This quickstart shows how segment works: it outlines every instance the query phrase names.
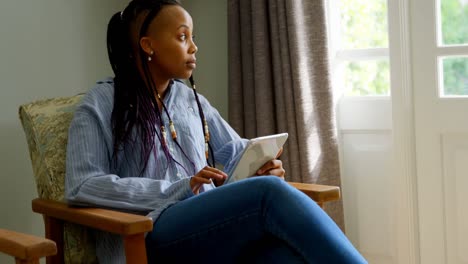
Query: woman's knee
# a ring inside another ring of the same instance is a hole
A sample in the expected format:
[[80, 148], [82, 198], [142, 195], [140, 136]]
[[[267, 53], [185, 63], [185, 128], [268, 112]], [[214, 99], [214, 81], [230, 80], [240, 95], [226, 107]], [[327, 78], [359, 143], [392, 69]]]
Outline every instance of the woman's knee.
[[251, 183], [248, 183], [252, 185], [253, 185], [255, 190], [262, 190], [267, 192], [269, 191], [278, 192], [278, 190], [283, 190], [289, 187], [289, 185], [282, 179], [276, 176], [257, 176], [259, 177], [255, 177], [251, 178]]

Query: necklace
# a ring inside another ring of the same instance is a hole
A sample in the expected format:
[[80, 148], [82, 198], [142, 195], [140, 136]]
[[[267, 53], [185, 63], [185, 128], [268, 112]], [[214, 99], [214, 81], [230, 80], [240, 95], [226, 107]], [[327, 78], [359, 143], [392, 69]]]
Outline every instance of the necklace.
[[[215, 164], [215, 160], [213, 151], [210, 144], [210, 136], [209, 127], [199, 100], [198, 94], [196, 90], [196, 86], [193, 80], [192, 75], [189, 79], [194, 93], [196, 102], [198, 107], [200, 119], [201, 120], [204, 137], [205, 153], [205, 157], [208, 165], [214, 168]], [[169, 120], [169, 127], [172, 139], [180, 147], [177, 141], [177, 132], [175, 128], [174, 123], [168, 111], [166, 106], [163, 101], [163, 99], [157, 91], [154, 91], [154, 95], [158, 100], [161, 103], [162, 109], [166, 114], [166, 115]], [[167, 134], [166, 129], [164, 123], [161, 122], [161, 128], [160, 126], [161, 131], [163, 144], [167, 147]], [[211, 149], [212, 164], [210, 164], [209, 159], [209, 155]]]

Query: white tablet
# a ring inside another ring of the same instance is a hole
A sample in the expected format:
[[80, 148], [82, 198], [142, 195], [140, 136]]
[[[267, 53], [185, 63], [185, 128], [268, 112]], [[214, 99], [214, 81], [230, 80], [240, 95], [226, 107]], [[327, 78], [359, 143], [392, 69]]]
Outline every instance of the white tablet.
[[275, 158], [286, 141], [288, 137], [288, 133], [283, 133], [260, 137], [249, 140], [240, 158], [235, 166], [233, 172], [226, 181], [225, 184], [231, 183], [254, 175], [256, 174], [257, 170], [261, 168], [265, 163]]

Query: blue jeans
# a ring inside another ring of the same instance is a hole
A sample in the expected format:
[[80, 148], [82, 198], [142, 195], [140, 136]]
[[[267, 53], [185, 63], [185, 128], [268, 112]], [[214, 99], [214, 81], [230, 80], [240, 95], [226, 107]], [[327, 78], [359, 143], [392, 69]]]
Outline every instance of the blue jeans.
[[166, 209], [155, 222], [153, 232], [146, 236], [146, 246], [149, 263], [311, 263], [367, 263], [334, 222], [314, 201], [279, 178], [272, 176], [263, 176], [244, 180], [214, 189], [180, 202]]

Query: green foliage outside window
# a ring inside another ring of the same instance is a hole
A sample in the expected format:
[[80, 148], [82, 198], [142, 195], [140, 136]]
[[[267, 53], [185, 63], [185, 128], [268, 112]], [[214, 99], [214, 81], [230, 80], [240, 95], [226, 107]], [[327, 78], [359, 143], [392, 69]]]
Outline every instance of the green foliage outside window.
[[[342, 49], [357, 49], [388, 48], [387, 17], [387, 0], [339, 0], [341, 37]], [[388, 60], [377, 61], [350, 61], [345, 63], [344, 80], [347, 95], [389, 95], [390, 90], [389, 65]], [[443, 45], [468, 45], [468, 0], [440, 0], [441, 22], [441, 37]], [[444, 95], [468, 95], [468, 57], [454, 57], [443, 58], [442, 67], [443, 73]]]
[[377, 61], [370, 61], [348, 62], [345, 66], [345, 71], [344, 76], [345, 84], [349, 85], [354, 88], [347, 91], [345, 95], [358, 96], [383, 95], [389, 95], [389, 85], [390, 81], [389, 70], [389, 60], [379, 60]]
[[449, 96], [453, 96], [468, 95], [468, 58], [464, 57], [457, 57], [455, 58], [452, 57], [448, 58], [443, 58], [443, 69], [444, 91], [444, 95]]
[[387, 20], [387, 0], [340, 0], [340, 4], [339, 8], [340, 12], [341, 32], [342, 49], [384, 48], [388, 47]]
[[[339, 11], [340, 9], [341, 35], [341, 39], [342, 49], [358, 49], [381, 48], [388, 48], [387, 0], [340, 0]], [[366, 95], [389, 95], [390, 88], [389, 71], [389, 65], [388, 60], [382, 60], [376, 61], [369, 61], [351, 62], [345, 63], [344, 77], [345, 93], [347, 95], [365, 96]]]
[[441, 16], [442, 40], [444, 45], [453, 45], [468, 44], [468, 0], [440, 0]]
[[[459, 45], [468, 44], [468, 0], [441, 0], [441, 18], [442, 42], [446, 45]], [[443, 81], [444, 87], [443, 91], [444, 95], [468, 95], [468, 58], [464, 57], [452, 57], [443, 59]]]

